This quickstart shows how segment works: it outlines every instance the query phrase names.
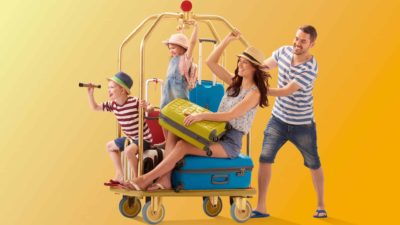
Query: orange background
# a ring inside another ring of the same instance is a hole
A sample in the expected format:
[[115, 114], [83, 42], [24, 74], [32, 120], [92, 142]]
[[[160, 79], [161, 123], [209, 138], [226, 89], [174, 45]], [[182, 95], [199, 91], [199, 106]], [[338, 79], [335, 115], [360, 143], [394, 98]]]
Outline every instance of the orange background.
[[[5, 225], [134, 224], [144, 223], [140, 215], [135, 221], [121, 217], [117, 207], [120, 197], [110, 192], [101, 184], [113, 175], [113, 168], [105, 151], [105, 143], [115, 137], [115, 120], [111, 114], [93, 112], [89, 109], [85, 90], [77, 87], [78, 82], [93, 82], [103, 84], [103, 89], [96, 90], [95, 97], [100, 102], [107, 99], [106, 78], [118, 71], [117, 56], [119, 46], [125, 37], [147, 16], [164, 12], [179, 12], [180, 0], [114, 1], [99, 0], [77, 1], [2, 1], [0, 9], [0, 74], [1, 78], [0, 89], [0, 222]], [[315, 207], [315, 195], [308, 170], [304, 168], [300, 153], [289, 143], [281, 151], [273, 168], [273, 175], [268, 200], [271, 219], [251, 220], [247, 224], [282, 224], [286, 225], [305, 224], [394, 224], [397, 216], [398, 187], [397, 180], [399, 149], [397, 144], [399, 120], [397, 116], [399, 72], [398, 68], [400, 5], [399, 1], [343, 1], [306, 0], [302, 1], [252, 0], [245, 1], [221, 0], [193, 0], [195, 14], [221, 15], [240, 29], [247, 40], [267, 55], [280, 46], [291, 43], [298, 26], [313, 23], [319, 34], [316, 46], [312, 51], [319, 63], [319, 72], [314, 91], [319, 150], [326, 176], [326, 203], [330, 219], [316, 220], [311, 217]], [[229, 217], [228, 200], [223, 198], [224, 208], [219, 218], [208, 218], [202, 211], [201, 198], [165, 198], [166, 214], [163, 224], [237, 224]], [[149, 40], [146, 50], [146, 77], [164, 77], [169, 57], [168, 52], [161, 42], [174, 32], [176, 21], [172, 19], [161, 23]], [[253, 128], [252, 156], [255, 163], [252, 185], [256, 186], [259, 153], [263, 136], [262, 132], [271, 113], [272, 107], [258, 110]], [[138, 91], [139, 38], [135, 38], [126, 48], [122, 69], [135, 77], [134, 94]], [[235, 55], [244, 49], [238, 41], [227, 50], [227, 67], [233, 71], [236, 62]], [[222, 38], [228, 31], [221, 23], [214, 23]], [[203, 24], [200, 28], [200, 37], [211, 37]], [[271, 82], [275, 87], [277, 79], [275, 70]], [[159, 91], [152, 91], [152, 100], [159, 96]], [[254, 207], [256, 202], [254, 197], [251, 202]], [[211, 50], [206, 48], [205, 55]]]

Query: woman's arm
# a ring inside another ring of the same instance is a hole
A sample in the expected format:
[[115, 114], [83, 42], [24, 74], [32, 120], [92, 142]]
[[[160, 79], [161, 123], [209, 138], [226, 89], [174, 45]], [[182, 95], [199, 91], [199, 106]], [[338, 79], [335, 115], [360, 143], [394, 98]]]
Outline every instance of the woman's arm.
[[260, 96], [260, 92], [258, 91], [250, 91], [245, 97], [242, 101], [237, 104], [230, 110], [226, 112], [206, 113], [193, 114], [188, 116], [184, 119], [184, 124], [187, 126], [196, 122], [205, 120], [212, 121], [229, 121], [244, 115], [247, 112], [258, 105], [259, 103]]
[[240, 33], [238, 30], [234, 30], [226, 36], [223, 40], [214, 50], [209, 56], [206, 61], [207, 65], [213, 73], [226, 83], [230, 85], [232, 81], [233, 74], [231, 73], [223, 67], [218, 63], [221, 56], [226, 47], [228, 46], [231, 41], [239, 38], [240, 37]]

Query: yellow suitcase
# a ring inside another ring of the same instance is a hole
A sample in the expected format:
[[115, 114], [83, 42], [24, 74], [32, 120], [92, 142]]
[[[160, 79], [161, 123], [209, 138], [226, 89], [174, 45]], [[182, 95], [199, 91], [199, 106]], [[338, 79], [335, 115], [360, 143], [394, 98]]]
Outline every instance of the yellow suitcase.
[[225, 122], [203, 121], [197, 122], [188, 126], [183, 125], [184, 118], [188, 115], [193, 113], [210, 112], [210, 111], [187, 100], [177, 98], [168, 104], [161, 110], [159, 122], [161, 126], [181, 138], [195, 146], [206, 151], [209, 156], [212, 154], [208, 147], [214, 142], [218, 141], [219, 139], [230, 127], [229, 123]]

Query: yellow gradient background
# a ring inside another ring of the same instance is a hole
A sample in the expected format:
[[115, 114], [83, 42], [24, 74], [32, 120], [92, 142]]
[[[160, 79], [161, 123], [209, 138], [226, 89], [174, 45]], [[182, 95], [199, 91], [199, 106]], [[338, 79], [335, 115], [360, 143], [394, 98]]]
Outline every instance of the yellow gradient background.
[[[141, 213], [135, 221], [122, 217], [118, 211], [120, 196], [112, 194], [101, 184], [113, 176], [113, 167], [105, 151], [105, 143], [115, 137], [115, 120], [112, 114], [92, 112], [88, 106], [86, 90], [78, 87], [78, 82], [93, 82], [102, 84], [103, 88], [94, 92], [98, 103], [107, 99], [106, 78], [118, 71], [117, 56], [119, 46], [124, 38], [147, 16], [163, 12], [179, 12], [180, 0], [112, 1], [107, 0], [67, 1], [40, 0], [1, 1], [0, 8], [0, 127], [0, 225], [61, 225], [144, 224]], [[312, 219], [316, 200], [309, 172], [303, 165], [301, 156], [291, 144], [284, 145], [274, 165], [268, 201], [271, 219], [248, 220], [247, 224], [275, 224], [279, 225], [318, 224], [352, 225], [357, 224], [398, 224], [399, 118], [399, 41], [400, 1], [322, 0], [285, 1], [271, 0], [193, 0], [195, 13], [221, 15], [240, 29], [247, 40], [267, 55], [280, 46], [291, 43], [297, 27], [303, 24], [314, 24], [319, 34], [316, 46], [312, 51], [319, 63], [319, 74], [314, 91], [319, 150], [326, 177], [326, 202], [329, 218], [325, 220]], [[224, 209], [218, 218], [209, 218], [203, 213], [201, 198], [165, 198], [166, 215], [163, 225], [237, 224], [230, 217], [227, 197], [223, 199]], [[146, 50], [146, 76], [164, 78], [169, 56], [161, 42], [175, 31], [176, 21], [172, 19], [161, 23], [149, 40]], [[270, 107], [258, 110], [253, 127], [252, 157], [255, 163], [252, 185], [257, 186], [258, 159], [265, 125], [271, 114], [273, 99]], [[135, 38], [126, 48], [122, 69], [135, 77], [134, 94], [138, 93], [139, 38]], [[238, 41], [228, 48], [227, 67], [233, 71], [236, 61], [235, 55], [244, 49]], [[221, 38], [227, 33], [227, 29], [219, 23], [215, 23]], [[210, 33], [201, 25], [200, 37], [210, 37]], [[152, 87], [150, 96], [154, 99], [161, 94]], [[271, 85], [276, 86], [277, 78], [274, 70]], [[251, 202], [255, 208], [256, 197]], [[205, 48], [205, 56], [211, 48]]]

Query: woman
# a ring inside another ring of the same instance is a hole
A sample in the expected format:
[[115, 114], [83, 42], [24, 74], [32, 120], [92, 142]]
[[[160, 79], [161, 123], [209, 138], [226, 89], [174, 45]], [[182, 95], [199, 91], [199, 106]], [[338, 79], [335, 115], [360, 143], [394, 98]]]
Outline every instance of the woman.
[[[232, 40], [236, 40], [240, 37], [240, 33], [237, 29], [229, 34], [223, 40], [207, 59], [207, 64], [213, 73], [229, 85], [221, 102], [218, 112], [214, 113], [211, 112], [188, 115], [184, 120], [184, 125], [188, 126], [196, 122], [204, 120], [213, 121], [227, 121], [232, 125], [232, 129], [228, 130], [220, 140], [209, 147], [212, 152], [211, 157], [222, 158], [234, 158], [239, 155], [242, 145], [242, 137], [250, 130], [255, 114], [258, 105], [263, 107], [268, 105], [267, 95], [269, 74], [263, 71], [260, 67], [264, 59], [263, 53], [252, 47], [247, 48], [238, 58], [237, 67], [233, 75], [218, 63], [218, 62], [224, 50]], [[135, 190], [150, 190], [171, 188], [171, 183], [170, 179], [159, 179], [157, 183], [152, 184], [154, 180], [165, 175], [170, 173], [174, 168], [176, 163], [186, 155], [191, 155], [206, 156], [206, 152], [194, 146], [183, 140], [179, 140], [171, 151], [158, 166], [148, 173], [137, 178], [130, 182], [129, 188]]]

